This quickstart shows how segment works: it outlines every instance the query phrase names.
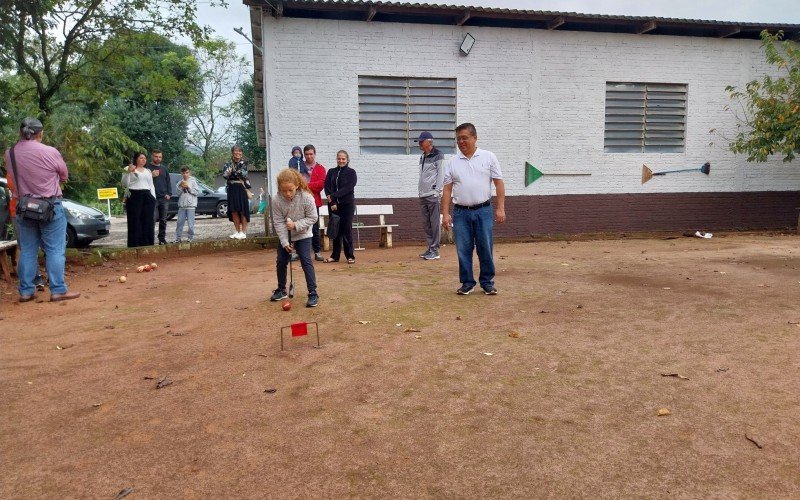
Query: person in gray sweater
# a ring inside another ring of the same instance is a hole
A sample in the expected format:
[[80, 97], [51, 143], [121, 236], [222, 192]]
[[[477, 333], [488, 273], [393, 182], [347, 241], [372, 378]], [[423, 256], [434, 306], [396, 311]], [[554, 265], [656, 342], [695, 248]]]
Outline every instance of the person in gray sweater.
[[178, 201], [178, 207], [176, 237], [176, 242], [180, 242], [185, 221], [188, 221], [188, 241], [192, 242], [194, 237], [195, 215], [198, 199], [199, 187], [195, 178], [191, 176], [190, 170], [188, 166], [183, 166], [181, 169], [182, 179], [176, 185], [176, 192], [180, 193]]
[[276, 266], [278, 286], [270, 298], [271, 301], [279, 301], [288, 297], [286, 286], [287, 268], [293, 251], [299, 255], [308, 290], [307, 307], [317, 307], [319, 299], [311, 248], [312, 228], [318, 218], [316, 205], [312, 194], [304, 178], [295, 170], [287, 168], [279, 172], [277, 178], [278, 193], [272, 198], [272, 223], [281, 243], [278, 249]]
[[444, 166], [445, 155], [433, 146], [433, 135], [424, 130], [416, 140], [422, 153], [419, 162], [419, 170], [420, 174], [418, 188], [422, 219], [428, 245], [427, 250], [419, 256], [426, 260], [434, 260], [440, 258], [439, 252], [441, 232], [440, 214], [445, 164]]

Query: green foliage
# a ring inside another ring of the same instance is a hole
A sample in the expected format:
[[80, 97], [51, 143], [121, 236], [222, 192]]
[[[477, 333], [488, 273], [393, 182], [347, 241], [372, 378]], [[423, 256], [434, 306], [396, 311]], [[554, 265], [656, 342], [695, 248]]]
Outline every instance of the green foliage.
[[792, 161], [800, 150], [800, 46], [796, 43], [783, 39], [783, 32], [772, 35], [765, 31], [761, 33], [762, 45], [768, 62], [776, 67], [780, 76], [765, 75], [761, 80], [754, 80], [747, 83], [743, 91], [732, 86], [726, 88], [730, 95], [731, 99], [740, 103], [743, 116], [739, 116], [738, 133], [729, 146], [734, 153], [748, 154], [748, 161], [764, 162], [774, 154], [782, 155], [785, 162]]
[[240, 87], [240, 97], [234, 102], [234, 106], [241, 120], [234, 126], [234, 134], [235, 142], [243, 148], [244, 157], [248, 159], [252, 170], [266, 170], [266, 158], [265, 149], [258, 145], [256, 130], [254, 89], [251, 76]]

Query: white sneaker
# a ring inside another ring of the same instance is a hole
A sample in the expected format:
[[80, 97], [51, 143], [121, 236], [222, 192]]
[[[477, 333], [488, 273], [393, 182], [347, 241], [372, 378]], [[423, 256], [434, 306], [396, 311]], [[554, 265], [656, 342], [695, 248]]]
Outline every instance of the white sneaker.
[[246, 239], [246, 233], [243, 232], [239, 232], [236, 236], [235, 238], [238, 239]]
[[234, 239], [238, 238], [239, 232], [235, 232], [229, 236], [229, 238]]

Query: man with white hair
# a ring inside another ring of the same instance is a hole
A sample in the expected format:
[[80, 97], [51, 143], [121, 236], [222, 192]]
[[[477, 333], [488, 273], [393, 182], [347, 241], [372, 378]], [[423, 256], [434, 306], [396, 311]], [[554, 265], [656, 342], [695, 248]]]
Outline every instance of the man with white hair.
[[[20, 127], [20, 140], [4, 154], [9, 177], [13, 176], [16, 188], [14, 193], [17, 203], [16, 227], [20, 251], [17, 273], [19, 277], [19, 302], [28, 302], [34, 300], [36, 288], [34, 281], [38, 267], [37, 259], [40, 246], [44, 251], [51, 295], [49, 300], [54, 302], [73, 299], [80, 296], [80, 292], [69, 292], [65, 282], [66, 218], [61, 204], [62, 194], [60, 184], [68, 180], [68, 169], [59, 151], [53, 147], [42, 144], [43, 124], [35, 118], [25, 118]], [[49, 204], [53, 205], [51, 218], [46, 217], [41, 220], [27, 219], [24, 212]]]
[[440, 216], [444, 172], [444, 154], [433, 146], [433, 135], [429, 132], [423, 131], [415, 142], [417, 142], [422, 153], [419, 162], [419, 178], [418, 191], [420, 202], [422, 219], [427, 241], [427, 250], [419, 256], [426, 260], [440, 259], [439, 251], [441, 233]]

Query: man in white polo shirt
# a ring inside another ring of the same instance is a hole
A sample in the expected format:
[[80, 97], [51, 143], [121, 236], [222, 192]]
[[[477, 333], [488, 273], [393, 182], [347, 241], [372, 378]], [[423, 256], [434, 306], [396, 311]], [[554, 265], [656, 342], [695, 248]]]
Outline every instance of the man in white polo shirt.
[[[498, 293], [494, 285], [495, 268], [493, 260], [493, 222], [504, 223], [506, 219], [504, 205], [505, 189], [499, 162], [492, 152], [477, 148], [477, 131], [472, 123], [463, 123], [456, 128], [456, 138], [459, 151], [451, 160], [445, 172], [441, 210], [443, 215], [442, 224], [446, 227], [453, 226], [459, 265], [459, 279], [462, 286], [456, 291], [460, 295], [468, 295], [476, 285], [473, 272], [473, 247], [477, 251], [480, 273], [478, 282], [486, 295], [494, 295]], [[493, 183], [496, 190], [497, 203], [492, 214], [491, 189]], [[451, 198], [454, 204], [451, 217]]]

